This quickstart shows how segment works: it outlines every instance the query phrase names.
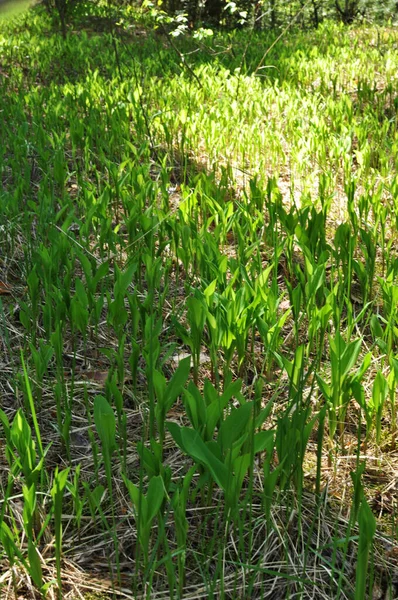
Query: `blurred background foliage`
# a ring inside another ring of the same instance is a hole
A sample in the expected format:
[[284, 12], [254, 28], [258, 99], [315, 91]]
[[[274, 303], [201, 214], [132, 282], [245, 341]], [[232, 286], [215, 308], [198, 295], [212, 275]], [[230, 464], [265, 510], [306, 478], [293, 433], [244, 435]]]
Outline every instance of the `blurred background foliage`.
[[100, 0], [21, 0], [0, 0], [0, 15], [8, 15], [35, 4], [44, 5], [49, 14], [60, 20], [63, 34], [66, 35], [66, 24], [74, 13], [89, 12], [93, 5], [108, 5], [113, 11], [117, 7], [140, 9], [144, 15], [153, 20], [155, 26], [169, 26], [176, 35], [199, 29], [220, 28], [228, 29], [247, 28], [260, 30], [281, 29], [294, 25], [306, 29], [318, 26], [326, 20], [340, 21], [347, 25], [359, 22], [395, 24], [398, 20], [398, 0], [219, 0], [117, 0], [110, 3]]

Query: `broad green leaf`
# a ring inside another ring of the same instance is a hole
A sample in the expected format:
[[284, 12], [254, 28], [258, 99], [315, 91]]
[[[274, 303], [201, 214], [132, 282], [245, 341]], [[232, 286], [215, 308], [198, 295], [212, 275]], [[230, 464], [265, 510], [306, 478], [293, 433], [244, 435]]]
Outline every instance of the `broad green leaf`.
[[36, 488], [34, 484], [29, 487], [24, 484], [22, 489], [24, 502], [23, 509], [23, 518], [25, 530], [28, 537], [31, 535], [32, 524], [33, 516], [35, 512], [36, 506]]
[[55, 534], [56, 563], [57, 579], [59, 590], [62, 588], [61, 569], [62, 536], [62, 504], [63, 496], [70, 468], [68, 467], [61, 471], [59, 471], [57, 466], [55, 473], [53, 487], [52, 485], [51, 494], [53, 498], [54, 508]]
[[130, 481], [124, 474], [123, 479], [129, 494], [131, 500], [135, 508], [136, 512], [140, 511], [140, 515], [139, 513], [138, 516], [144, 524], [147, 520], [148, 508], [147, 501], [143, 493], [141, 493], [137, 486]]
[[260, 412], [258, 415], [255, 420], [255, 427], [256, 429], [262, 426], [263, 424], [267, 419], [271, 413], [272, 409], [274, 405], [274, 403], [271, 399], [267, 404]]
[[72, 325], [78, 329], [84, 336], [87, 328], [89, 313], [88, 315], [87, 304], [82, 304], [77, 293], [73, 297], [71, 303], [71, 313]]
[[6, 442], [5, 453], [8, 462], [10, 466], [12, 462], [12, 451], [11, 430], [11, 426], [9, 422], [8, 418], [4, 411], [0, 408], [0, 423], [2, 423]]
[[242, 432], [246, 429], [253, 411], [253, 405], [251, 401], [250, 403], [244, 404], [237, 409], [233, 409], [230, 415], [222, 422], [218, 435], [218, 440], [224, 452], [227, 449], [232, 448], [233, 443], [238, 439]]
[[14, 418], [11, 428], [11, 440], [18, 451], [22, 464], [22, 468], [27, 481], [34, 469], [36, 460], [35, 444], [31, 435], [31, 430], [27, 421], [21, 409], [19, 409]]
[[234, 474], [233, 481], [233, 497], [231, 497], [232, 502], [236, 503], [243, 483], [244, 478], [247, 473], [250, 464], [251, 458], [250, 454], [245, 454], [238, 457], [234, 460], [233, 467]]
[[270, 471], [269, 466], [268, 460], [264, 465], [263, 497], [264, 501], [264, 507], [268, 526], [270, 524], [271, 510], [274, 491], [283, 467], [283, 462], [278, 465], [273, 471]]
[[124, 272], [117, 268], [115, 269], [116, 277], [116, 282], [114, 288], [115, 297], [124, 297], [130, 284], [131, 284], [134, 274], [137, 268], [136, 263], [133, 263], [128, 266]]
[[214, 440], [206, 441], [205, 443], [207, 447], [216, 458], [227, 465], [227, 460], [224, 460], [220, 445], [218, 444], [216, 440], [212, 439]]
[[270, 442], [274, 437], [274, 432], [270, 430], [265, 430], [259, 432], [254, 435], [254, 455], [264, 451], [269, 446]]
[[96, 289], [99, 282], [108, 274], [109, 268], [109, 262], [105, 261], [96, 269], [95, 274], [92, 280], [92, 286], [94, 290]]
[[173, 496], [172, 500], [172, 504], [174, 517], [174, 524], [175, 524], [178, 546], [185, 548], [186, 541], [186, 537], [188, 532], [188, 521], [186, 517], [186, 507], [183, 496], [178, 489], [177, 489]]
[[149, 483], [148, 489], [146, 497], [147, 503], [147, 517], [148, 523], [151, 523], [156, 516], [162, 504], [164, 497], [165, 492], [164, 488], [164, 484], [161, 476], [155, 476], [157, 477], [152, 477]]
[[2, 520], [0, 523], [0, 541], [3, 548], [11, 565], [13, 564], [14, 560], [16, 544], [15, 545], [14, 537], [11, 530], [6, 523]]
[[304, 344], [297, 347], [293, 361], [289, 361], [289, 360], [283, 357], [283, 363], [286, 371], [288, 375], [290, 381], [293, 385], [297, 387], [302, 369], [304, 357]]
[[42, 572], [41, 561], [33, 541], [29, 537], [28, 544], [28, 552], [29, 568], [29, 572], [36, 586], [41, 589], [43, 585]]
[[164, 408], [164, 401], [167, 385], [166, 379], [162, 373], [154, 369], [153, 372], [153, 382], [156, 396], [157, 400], [160, 405], [162, 411], [166, 412]]
[[96, 395], [94, 402], [94, 417], [95, 425], [103, 447], [103, 451], [111, 455], [116, 447], [115, 435], [116, 425], [114, 411], [104, 396], [100, 395]]
[[178, 367], [167, 385], [167, 388], [165, 394], [165, 404], [166, 412], [169, 411], [176, 399], [182, 392], [184, 386], [189, 376], [190, 370], [190, 355], [179, 362]]
[[89, 486], [87, 482], [83, 481], [83, 485], [85, 492], [85, 497], [87, 498], [91, 514], [92, 514], [93, 518], [100, 507], [104, 494], [105, 489], [103, 485], [99, 484], [91, 491]]
[[77, 278], [75, 282], [75, 288], [76, 294], [82, 306], [85, 307], [88, 305], [88, 299], [86, 291], [82, 281], [78, 278]]
[[177, 423], [171, 421], [167, 421], [169, 422], [166, 422], [166, 427], [168, 431], [169, 431], [177, 445], [181, 450], [187, 454], [188, 454], [188, 450], [184, 447], [184, 443], [182, 438], [181, 431], [182, 428], [177, 425]]
[[[180, 431], [175, 440], [178, 444], [178, 438], [181, 440], [182, 448], [186, 453], [196, 460], [208, 467], [215, 481], [222, 489], [226, 489], [228, 478], [228, 472], [224, 464], [218, 459], [216, 457], [206, 445], [198, 433], [192, 429], [184, 427], [185, 428], [179, 428]], [[174, 438], [173, 432], [169, 429], [173, 436]]]
[[[196, 399], [188, 390], [184, 390], [184, 404], [189, 418], [192, 425], [195, 430], [200, 431], [204, 425], [204, 424], [198, 413], [199, 407], [197, 404]], [[205, 418], [205, 412], [204, 415]]]
[[326, 383], [318, 374], [317, 377], [317, 381], [320, 388], [322, 394], [327, 401], [331, 401], [332, 397], [332, 390], [331, 386]]
[[376, 529], [376, 520], [365, 498], [363, 498], [359, 512], [359, 535], [357, 555], [356, 575], [355, 600], [365, 600], [366, 596], [366, 586], [368, 578], [368, 571], [369, 555], [371, 550]]
[[223, 411], [232, 397], [236, 397], [239, 400], [241, 400], [241, 396], [240, 392], [242, 381], [239, 379], [227, 386], [227, 388], [220, 397], [209, 381], [207, 387], [205, 381], [205, 398], [208, 405], [207, 410], [206, 439], [210, 439], [213, 435], [216, 426], [218, 422], [222, 417]]
[[375, 413], [376, 419], [376, 439], [378, 444], [380, 443], [381, 433], [381, 422], [384, 405], [389, 393], [388, 382], [384, 376], [381, 371], [378, 371], [375, 379], [372, 391], [372, 402]]
[[378, 371], [375, 378], [372, 391], [372, 399], [374, 408], [376, 412], [382, 410], [383, 406], [388, 394], [388, 384], [386, 379], [380, 370]]
[[370, 322], [370, 326], [372, 334], [374, 338], [375, 339], [379, 338], [383, 338], [384, 332], [380, 324], [379, 317], [375, 314], [371, 316]]
[[145, 468], [146, 473], [151, 477], [152, 477], [158, 474], [159, 462], [149, 449], [145, 447], [145, 445], [141, 442], [137, 442], [137, 451], [140, 458]]
[[[204, 397], [206, 404], [206, 406], [208, 406], [214, 402], [217, 402], [219, 398], [219, 395], [217, 391], [212, 384], [208, 379], [205, 379], [204, 388]], [[190, 389], [189, 386], [188, 389]]]
[[345, 376], [351, 369], [355, 364], [359, 355], [362, 345], [362, 339], [357, 340], [349, 343], [346, 348], [341, 358], [341, 376]]
[[11, 434], [10, 428], [10, 424], [7, 416], [5, 412], [1, 409], [0, 410], [0, 420], [3, 425], [3, 429], [7, 440], [9, 444], [11, 441], [10, 433]]
[[361, 381], [364, 375], [370, 366], [372, 359], [372, 352], [368, 352], [363, 359], [360, 367], [355, 375], [355, 379]]
[[211, 405], [207, 407], [206, 426], [206, 439], [211, 439], [214, 433], [217, 424], [222, 417], [223, 411], [229, 400], [225, 397], [223, 401], [221, 397], [219, 400], [212, 403]]
[[217, 283], [217, 279], [214, 279], [206, 288], [203, 293], [206, 299], [207, 303], [209, 303], [212, 295], [214, 294], [216, 287]]
[[242, 379], [238, 379], [228, 385], [226, 389], [223, 393], [221, 397], [222, 401], [222, 403], [225, 401], [229, 401], [233, 397], [237, 398], [240, 403], [241, 403], [241, 393], [240, 393], [242, 385]]
[[205, 307], [203, 305], [198, 299], [194, 297], [190, 297], [187, 301], [187, 314], [191, 329], [196, 328], [197, 332], [202, 333], [206, 317]]
[[393, 371], [396, 384], [398, 384], [398, 359], [395, 357], [391, 357], [390, 362], [392, 366], [392, 369]]
[[227, 451], [223, 460], [224, 464], [229, 467], [229, 460], [232, 460], [232, 464], [236, 460], [241, 453], [242, 447], [248, 439], [249, 435], [249, 430], [247, 430], [235, 441], [231, 449], [227, 450]]
[[66, 485], [68, 476], [71, 467], [68, 467], [59, 472], [57, 467], [54, 477], [54, 481], [51, 493], [54, 499], [58, 494], [63, 492]]

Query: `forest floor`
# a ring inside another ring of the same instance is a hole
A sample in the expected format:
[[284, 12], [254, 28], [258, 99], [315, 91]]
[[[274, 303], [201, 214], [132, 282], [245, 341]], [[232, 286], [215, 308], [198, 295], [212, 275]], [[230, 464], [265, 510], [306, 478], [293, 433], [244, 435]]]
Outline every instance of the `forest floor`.
[[0, 24], [0, 534], [0, 598], [32, 600], [39, 597], [93, 600], [97, 598], [309, 598], [393, 600], [398, 597], [398, 469], [396, 392], [398, 381], [398, 178], [397, 174], [398, 32], [390, 27], [341, 27], [330, 23], [315, 31], [289, 31], [277, 41], [277, 34], [237, 31], [199, 38], [153, 32], [146, 14], [127, 10], [111, 15], [99, 6], [95, 15], [79, 15], [63, 40], [41, 8]]

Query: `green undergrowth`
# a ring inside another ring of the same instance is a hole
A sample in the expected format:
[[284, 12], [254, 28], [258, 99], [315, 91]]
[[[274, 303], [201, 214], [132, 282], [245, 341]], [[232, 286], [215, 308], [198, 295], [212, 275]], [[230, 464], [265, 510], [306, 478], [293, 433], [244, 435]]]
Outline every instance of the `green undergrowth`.
[[243, 31], [221, 34], [202, 40], [176, 38], [150, 29], [143, 13], [98, 7], [94, 13], [75, 15], [65, 41], [40, 7], [0, 26], [0, 391], [0, 549], [2, 598], [76, 597], [185, 598], [395, 598], [397, 578], [396, 389], [398, 380], [397, 181], [398, 34], [388, 27], [346, 28], [328, 24], [310, 32], [290, 31], [283, 36]]

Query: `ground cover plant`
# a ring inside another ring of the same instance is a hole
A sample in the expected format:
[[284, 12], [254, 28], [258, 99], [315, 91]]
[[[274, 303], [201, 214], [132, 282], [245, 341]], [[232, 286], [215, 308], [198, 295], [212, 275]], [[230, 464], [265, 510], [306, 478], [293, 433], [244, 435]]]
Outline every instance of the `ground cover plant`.
[[397, 598], [397, 434], [398, 334], [397, 177], [398, 34], [392, 27], [321, 24], [316, 31], [290, 31], [278, 40], [278, 33], [231, 31], [209, 36], [175, 36], [150, 29], [147, 12], [97, 4], [74, 15], [63, 38], [44, 9], [39, 8], [0, 24], [0, 363], [0, 598], [353, 598]]

